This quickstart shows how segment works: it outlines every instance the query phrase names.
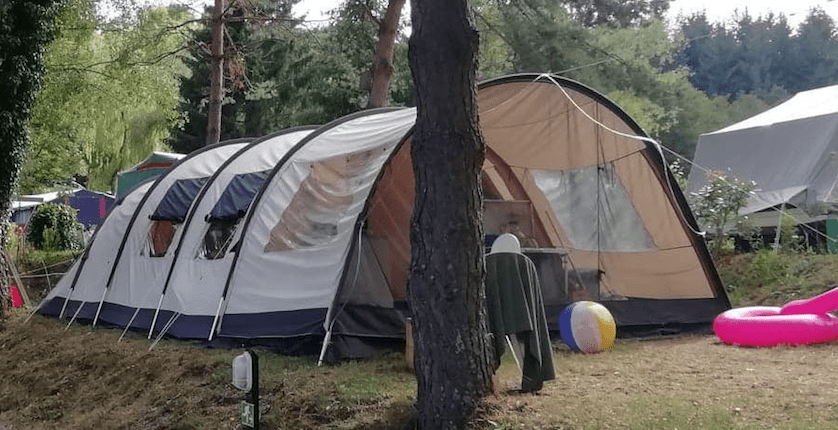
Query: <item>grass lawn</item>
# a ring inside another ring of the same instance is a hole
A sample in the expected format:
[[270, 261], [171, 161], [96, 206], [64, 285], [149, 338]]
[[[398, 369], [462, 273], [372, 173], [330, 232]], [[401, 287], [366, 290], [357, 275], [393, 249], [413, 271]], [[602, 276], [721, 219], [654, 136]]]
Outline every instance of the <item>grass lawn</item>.
[[[714, 336], [680, 336], [642, 341], [618, 341], [610, 351], [592, 355], [574, 354], [561, 345], [555, 349], [556, 380], [548, 383], [539, 394], [520, 394], [514, 390], [521, 376], [508, 353], [498, 373], [495, 393], [488, 397], [474, 429], [680, 429], [838, 429], [838, 386], [832, 368], [838, 365], [837, 344], [798, 347], [740, 348], [721, 344]], [[14, 311], [0, 335], [0, 429], [239, 429], [237, 405], [242, 396], [231, 384], [230, 362], [241, 351], [210, 350], [187, 343], [164, 341], [151, 350], [145, 337], [118, 339], [120, 331], [67, 324], [37, 315], [27, 322], [25, 312]], [[314, 357], [286, 357], [264, 352], [260, 353], [262, 429], [404, 429], [415, 397], [415, 382], [400, 353], [371, 360], [345, 362], [338, 365], [317, 367]], [[836, 256], [756, 255], [729, 257], [720, 267], [735, 306], [781, 303], [821, 292], [837, 279]]]

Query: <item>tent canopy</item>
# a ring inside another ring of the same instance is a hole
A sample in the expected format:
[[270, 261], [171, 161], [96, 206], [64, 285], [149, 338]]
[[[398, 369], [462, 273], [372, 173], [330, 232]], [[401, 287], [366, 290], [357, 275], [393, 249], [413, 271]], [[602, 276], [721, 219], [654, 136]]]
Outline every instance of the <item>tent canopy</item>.
[[[756, 191], [739, 214], [745, 215], [783, 204], [794, 205], [812, 216], [836, 212], [838, 165], [835, 155], [838, 150], [838, 85], [798, 93], [786, 102], [755, 116], [717, 131], [700, 136], [694, 159], [695, 165], [714, 172], [731, 175], [741, 179], [756, 181]], [[696, 192], [708, 181], [707, 172], [694, 167], [689, 176], [689, 192]]]
[[[94, 242], [42, 303], [41, 313], [68, 316], [178, 337], [267, 344], [290, 353], [320, 348], [330, 358], [363, 356], [403, 340], [410, 251], [409, 228], [414, 198], [414, 182], [410, 147], [416, 109], [393, 108], [362, 111], [318, 127], [285, 130], [250, 142], [228, 142], [197, 151], [177, 163], [152, 184], [142, 184], [118, 205], [97, 233]], [[610, 309], [622, 333], [651, 330], [657, 333], [707, 325], [730, 304], [685, 200], [666, 167], [660, 151], [633, 120], [604, 96], [577, 82], [547, 75], [517, 75], [484, 82], [478, 89], [479, 114], [487, 148], [482, 175], [486, 199], [483, 217], [487, 244], [503, 232], [516, 235], [535, 264], [551, 330], [558, 331], [557, 316], [567, 303], [584, 299], [600, 301]]]

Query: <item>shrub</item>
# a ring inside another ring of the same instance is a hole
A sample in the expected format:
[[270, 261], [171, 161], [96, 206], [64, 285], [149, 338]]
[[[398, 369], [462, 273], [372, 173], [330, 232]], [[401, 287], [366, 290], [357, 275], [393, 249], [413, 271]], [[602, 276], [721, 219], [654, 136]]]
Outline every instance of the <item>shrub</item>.
[[725, 227], [730, 224], [737, 225], [741, 219], [738, 214], [739, 209], [745, 206], [751, 192], [755, 187], [755, 182], [744, 180], [731, 176], [713, 172], [711, 180], [697, 191], [690, 195], [691, 206], [696, 217], [703, 227], [709, 230], [713, 237], [711, 249], [717, 257], [722, 253], [726, 242]]
[[65, 205], [48, 203], [38, 206], [30, 221], [27, 239], [39, 250], [81, 250], [83, 242], [81, 225], [76, 221], [76, 210]]

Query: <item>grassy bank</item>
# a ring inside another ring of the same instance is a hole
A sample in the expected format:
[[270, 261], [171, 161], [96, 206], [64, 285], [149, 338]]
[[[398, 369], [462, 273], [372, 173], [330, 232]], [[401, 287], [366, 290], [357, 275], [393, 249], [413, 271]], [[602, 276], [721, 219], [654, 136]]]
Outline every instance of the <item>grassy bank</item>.
[[832, 255], [801, 253], [776, 253], [767, 249], [754, 253], [731, 255], [718, 258], [718, 268], [733, 306], [762, 305], [780, 305], [791, 300], [810, 297], [825, 291], [838, 282], [838, 256]]

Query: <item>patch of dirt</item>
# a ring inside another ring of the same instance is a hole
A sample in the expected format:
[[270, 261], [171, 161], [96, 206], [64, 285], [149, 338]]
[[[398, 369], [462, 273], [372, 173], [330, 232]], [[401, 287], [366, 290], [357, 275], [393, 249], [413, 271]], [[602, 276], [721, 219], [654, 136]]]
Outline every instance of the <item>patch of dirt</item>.
[[[66, 322], [35, 316], [25, 323], [26, 314], [14, 313], [6, 322], [5, 330], [0, 332], [0, 429], [130, 429], [135, 430], [240, 429], [237, 404], [244, 396], [230, 384], [230, 362], [241, 351], [212, 350], [189, 344], [161, 342], [150, 352], [148, 340], [127, 338], [118, 343], [120, 331], [74, 325], [65, 331]], [[313, 375], [311, 365], [298, 365], [296, 369], [283, 369], [283, 382], [263, 384], [260, 400], [262, 429], [393, 428], [409, 413], [410, 404], [386, 398], [352, 399], [339, 392], [333, 379]]]
[[[744, 348], [722, 345], [714, 336], [685, 336], [651, 341], [618, 341], [609, 352], [591, 355], [576, 354], [563, 347], [555, 351], [556, 380], [548, 383], [539, 394], [520, 394], [513, 389], [521, 380], [515, 363], [506, 356], [496, 379], [496, 394], [488, 396], [474, 429], [505, 429], [514, 428], [547, 430], [624, 429], [758, 429], [783, 428], [838, 429], [838, 392], [833, 369], [838, 362], [836, 344], [800, 347]], [[119, 331], [72, 325], [67, 331], [63, 322], [36, 316], [24, 324], [25, 315], [15, 314], [0, 334], [0, 429], [173, 429], [240, 429], [237, 405], [242, 395], [230, 385], [230, 363], [237, 352], [205, 349], [191, 344], [161, 342], [150, 353], [148, 340], [127, 338], [117, 343]], [[335, 367], [315, 368], [311, 358], [262, 358], [262, 429], [409, 429], [412, 398], [376, 395], [379, 384], [402, 385], [406, 391], [413, 390], [412, 377], [399, 367], [397, 359], [352, 363]], [[377, 386], [358, 395], [346, 390], [366, 380]]]

